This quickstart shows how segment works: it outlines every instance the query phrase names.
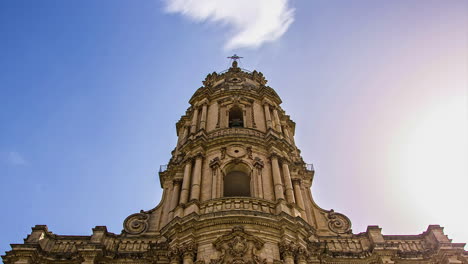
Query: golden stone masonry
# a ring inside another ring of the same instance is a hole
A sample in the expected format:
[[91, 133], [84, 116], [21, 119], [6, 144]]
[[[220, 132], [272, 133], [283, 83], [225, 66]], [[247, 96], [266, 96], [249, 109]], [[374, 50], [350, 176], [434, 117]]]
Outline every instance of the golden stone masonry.
[[261, 72], [240, 69], [235, 58], [232, 65], [226, 72], [209, 74], [189, 101], [190, 107], [176, 124], [178, 141], [167, 166], [161, 166], [159, 174], [161, 186], [164, 190], [161, 202], [155, 208], [128, 216], [123, 223], [124, 229], [120, 235], [111, 233], [103, 226], [94, 227], [92, 236], [73, 236], [52, 234], [46, 226], [36, 225], [23, 244], [11, 244], [12, 249], [2, 257], [5, 264], [62, 263], [144, 263], [167, 264], [285, 264], [338, 263], [425, 263], [468, 264], [468, 252], [464, 250], [464, 244], [451, 243], [440, 226], [432, 225], [423, 233], [418, 235], [382, 235], [379, 226], [368, 226], [366, 233], [352, 234], [350, 221], [344, 214], [320, 208], [313, 200], [311, 190], [314, 174], [313, 166], [304, 162], [294, 140], [295, 124], [280, 106], [282, 100], [273, 89], [266, 85], [267, 81]]

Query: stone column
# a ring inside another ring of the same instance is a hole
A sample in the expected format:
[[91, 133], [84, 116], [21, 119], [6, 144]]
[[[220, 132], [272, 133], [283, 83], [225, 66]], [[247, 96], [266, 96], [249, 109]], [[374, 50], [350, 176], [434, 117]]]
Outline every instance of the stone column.
[[202, 110], [200, 124], [200, 129], [206, 130], [206, 126], [207, 112], [207, 103], [204, 103], [202, 107]]
[[278, 158], [275, 154], [271, 156], [272, 172], [273, 175], [274, 189], [276, 200], [284, 200], [283, 186], [282, 183], [280, 174], [280, 170], [278, 160]]
[[300, 185], [301, 183], [300, 179], [293, 179], [292, 181], [295, 195], [295, 199], [297, 204], [300, 208], [304, 210], [305, 209], [304, 205], [304, 201], [302, 196], [301, 189]]
[[279, 246], [279, 250], [282, 257], [283, 261], [284, 264], [294, 264], [294, 257], [297, 246], [292, 242], [288, 243], [289, 242], [281, 242]]
[[185, 127], [184, 125], [183, 138], [184, 140], [187, 139], [188, 136], [190, 131], [190, 126], [186, 125]]
[[194, 174], [192, 183], [191, 188], [191, 193], [190, 200], [199, 200], [200, 198], [200, 188], [202, 169], [202, 162], [203, 158], [202, 154], [198, 154], [195, 159], [194, 172]]
[[295, 199], [292, 185], [289, 167], [287, 163], [284, 160], [282, 163], [283, 174], [285, 182], [286, 199], [288, 203], [295, 203]]
[[270, 111], [269, 106], [266, 102], [264, 105], [264, 109], [265, 115], [266, 125], [267, 129], [272, 128], [272, 124]]
[[183, 255], [183, 264], [192, 264], [194, 263], [194, 259], [197, 252], [197, 246], [195, 243], [191, 242], [189, 242], [189, 243], [181, 247], [181, 251]]
[[285, 126], [284, 128], [283, 126], [283, 131], [285, 135], [287, 141], [290, 142], [292, 141], [290, 135], [289, 130], [287, 126]]
[[191, 128], [190, 133], [192, 133], [192, 134], [196, 132], [197, 128], [198, 114], [198, 108], [195, 108], [192, 118], [191, 124]]
[[174, 211], [173, 211], [177, 206], [179, 202], [180, 189], [181, 181], [180, 179], [175, 179], [173, 182], [173, 188], [171, 201], [169, 217], [169, 220], [173, 218], [174, 214]]
[[182, 185], [182, 189], [180, 197], [180, 203], [183, 204], [187, 203], [188, 201], [190, 185], [191, 175], [192, 167], [192, 163], [191, 159], [188, 159], [186, 162], [184, 170], [184, 175]]
[[281, 123], [279, 117], [278, 112], [276, 108], [273, 109], [273, 113], [275, 120], [276, 125], [275, 129], [280, 133], [282, 133]]
[[220, 174], [219, 171], [219, 164], [220, 166], [219, 158], [217, 157], [211, 161], [209, 165], [210, 165], [212, 173], [212, 178], [211, 195], [211, 199], [214, 199], [220, 197], [219, 191], [218, 188], [218, 181], [220, 180], [218, 175]]
[[262, 170], [264, 166], [263, 161], [259, 158], [256, 157], [255, 159], [254, 168], [255, 166], [254, 172], [254, 176], [256, 180], [258, 191], [257, 189], [257, 194], [259, 198], [264, 198], [263, 185], [262, 174]]
[[181, 256], [180, 258], [181, 253], [179, 249], [177, 247], [173, 247], [169, 249], [168, 256], [170, 261], [168, 262], [171, 264], [180, 264], [181, 262]]

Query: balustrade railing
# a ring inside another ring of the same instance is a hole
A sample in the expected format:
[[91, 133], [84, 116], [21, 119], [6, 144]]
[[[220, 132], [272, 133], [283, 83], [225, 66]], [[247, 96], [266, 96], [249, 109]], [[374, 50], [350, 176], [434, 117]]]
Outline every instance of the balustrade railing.
[[208, 138], [214, 138], [222, 136], [237, 135], [244, 135], [251, 136], [264, 137], [264, 133], [254, 129], [246, 128], [242, 128], [238, 127], [240, 128], [232, 128], [220, 129], [215, 131], [208, 134]]
[[224, 197], [226, 198], [221, 198], [209, 200], [204, 202], [200, 204], [200, 214], [228, 211], [244, 210], [268, 213], [272, 214], [275, 213], [275, 204], [269, 201], [261, 199], [246, 197]]

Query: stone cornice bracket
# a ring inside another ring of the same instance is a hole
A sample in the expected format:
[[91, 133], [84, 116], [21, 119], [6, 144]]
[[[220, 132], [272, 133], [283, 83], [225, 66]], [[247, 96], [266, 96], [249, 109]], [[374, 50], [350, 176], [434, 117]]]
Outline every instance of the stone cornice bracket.
[[253, 164], [255, 168], [259, 169], [263, 169], [264, 165], [264, 163], [259, 157], [255, 157], [254, 160], [254, 164]]
[[210, 161], [209, 166], [213, 169], [219, 168], [220, 166], [220, 161], [219, 157], [216, 157]]

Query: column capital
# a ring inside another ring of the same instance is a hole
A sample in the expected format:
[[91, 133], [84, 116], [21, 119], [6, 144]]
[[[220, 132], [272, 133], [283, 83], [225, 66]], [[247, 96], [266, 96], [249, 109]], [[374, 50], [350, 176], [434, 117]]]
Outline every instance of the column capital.
[[276, 152], [272, 152], [268, 158], [271, 160], [275, 159], [278, 160], [282, 158], [282, 156]]
[[205, 155], [201, 152], [196, 153], [193, 157], [195, 159], [201, 159], [205, 158]]
[[173, 180], [173, 184], [176, 185], [180, 185], [183, 181], [183, 179], [181, 178], [174, 178]]
[[302, 181], [302, 179], [298, 178], [291, 178], [291, 180], [293, 184], [297, 184], [300, 185]]

